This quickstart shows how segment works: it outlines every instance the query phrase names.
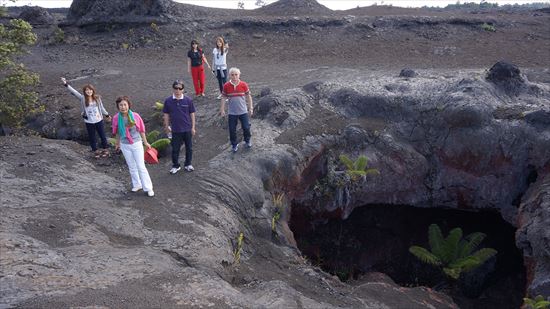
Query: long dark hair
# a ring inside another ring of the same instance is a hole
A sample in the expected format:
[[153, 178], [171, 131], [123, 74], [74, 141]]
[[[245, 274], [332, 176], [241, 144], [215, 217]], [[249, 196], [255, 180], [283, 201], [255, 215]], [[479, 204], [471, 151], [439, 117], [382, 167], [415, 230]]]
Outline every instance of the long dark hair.
[[197, 44], [197, 49], [200, 53], [202, 51], [200, 47], [200, 45], [198, 41], [196, 40], [192, 40], [190, 46], [190, 51], [192, 52], [194, 51], [193, 46], [193, 44]]
[[[87, 108], [92, 101], [96, 101], [97, 104], [99, 104], [99, 100], [100, 96], [96, 94], [96, 89], [90, 84], [88, 84], [83, 86], [83, 92], [85, 99], [85, 105]], [[88, 89], [92, 90], [92, 94], [91, 96], [87, 96], [86, 94], [86, 90]]]
[[221, 36], [216, 38], [216, 43], [215, 47], [218, 48], [218, 41], [221, 41], [221, 47], [220, 54], [223, 55], [225, 51], [225, 40]]

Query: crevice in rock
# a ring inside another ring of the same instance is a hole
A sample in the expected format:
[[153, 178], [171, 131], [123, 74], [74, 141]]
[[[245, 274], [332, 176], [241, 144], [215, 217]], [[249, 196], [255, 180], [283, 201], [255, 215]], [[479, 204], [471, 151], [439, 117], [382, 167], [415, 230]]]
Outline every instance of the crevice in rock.
[[[526, 274], [521, 252], [515, 245], [515, 228], [500, 217], [499, 213], [492, 211], [475, 212], [446, 209], [420, 208], [403, 205], [367, 205], [356, 208], [346, 220], [341, 220], [341, 210], [312, 214], [305, 205], [294, 203], [289, 224], [299, 249], [315, 265], [345, 281], [359, 280], [368, 272], [381, 272], [387, 274], [398, 284], [409, 287], [418, 286], [430, 286], [450, 295], [461, 308], [517, 308], [521, 305], [526, 283]], [[441, 271], [418, 261], [408, 250], [411, 245], [418, 245], [429, 248], [427, 236], [428, 226], [433, 223], [439, 224], [445, 236], [452, 228], [461, 227], [465, 235], [475, 232], [484, 232], [487, 236], [479, 248], [491, 247], [498, 251], [497, 256], [455, 282], [446, 279]]]
[[511, 204], [515, 206], [515, 207], [519, 207], [522, 199], [527, 190], [532, 183], [535, 183], [538, 177], [538, 173], [536, 168], [532, 165], [528, 165], [525, 174], [526, 175], [523, 182], [518, 185], [518, 187], [523, 187], [524, 189], [515, 197]]
[[166, 249], [162, 249], [163, 252], [167, 254], [172, 258], [179, 264], [186, 267], [193, 267], [189, 261], [184, 257], [180, 254], [174, 251], [173, 251]]

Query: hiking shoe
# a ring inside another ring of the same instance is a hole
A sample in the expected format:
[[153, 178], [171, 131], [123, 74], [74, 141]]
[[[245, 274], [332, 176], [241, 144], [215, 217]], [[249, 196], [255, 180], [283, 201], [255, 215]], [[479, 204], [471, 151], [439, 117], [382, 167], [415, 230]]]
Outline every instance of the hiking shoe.
[[169, 172], [171, 174], [176, 174], [180, 169], [181, 171], [181, 167], [172, 167]]
[[238, 151], [238, 144], [234, 145], [232, 147], [232, 152], [235, 153]]
[[147, 191], [147, 194], [149, 197], [153, 197], [155, 195], [153, 190], [149, 190], [151, 191]]
[[252, 148], [252, 144], [249, 140], [249, 142], [246, 142], [246, 148], [250, 148], [248, 149]]
[[189, 172], [194, 171], [194, 167], [191, 165], [187, 165], [189, 166], [185, 166], [184, 169]]
[[141, 188], [143, 187], [135, 187], [130, 190], [133, 192], [137, 192], [143, 189]]

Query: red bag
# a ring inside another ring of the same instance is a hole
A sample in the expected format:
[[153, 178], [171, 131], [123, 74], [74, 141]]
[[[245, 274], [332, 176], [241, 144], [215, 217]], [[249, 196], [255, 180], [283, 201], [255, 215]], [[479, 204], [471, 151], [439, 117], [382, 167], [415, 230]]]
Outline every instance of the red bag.
[[144, 152], [144, 159], [146, 163], [153, 164], [157, 164], [159, 163], [158, 156], [158, 152], [155, 148], [151, 147]]

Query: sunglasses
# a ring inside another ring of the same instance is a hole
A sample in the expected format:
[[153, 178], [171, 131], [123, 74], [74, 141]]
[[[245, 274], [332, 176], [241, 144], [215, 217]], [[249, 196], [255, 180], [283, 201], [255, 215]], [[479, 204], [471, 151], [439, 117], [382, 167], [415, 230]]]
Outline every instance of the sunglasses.
[[183, 87], [173, 87], [174, 90], [183, 90]]

